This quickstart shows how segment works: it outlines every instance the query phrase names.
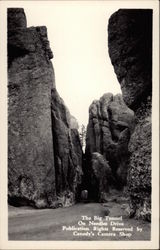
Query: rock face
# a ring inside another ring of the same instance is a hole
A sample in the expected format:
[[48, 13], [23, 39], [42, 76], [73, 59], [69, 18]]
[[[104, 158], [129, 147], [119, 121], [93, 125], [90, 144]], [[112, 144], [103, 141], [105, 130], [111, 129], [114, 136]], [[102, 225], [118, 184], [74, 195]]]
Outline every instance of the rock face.
[[[53, 56], [49, 46], [46, 26], [26, 28], [26, 18], [23, 9], [8, 9], [8, 115], [8, 194], [10, 203], [16, 205], [27, 204], [35, 206], [38, 208], [49, 207], [56, 207], [58, 202], [64, 205], [74, 204], [77, 189], [82, 173], [81, 168], [82, 150], [78, 141], [79, 138], [77, 130], [71, 127], [70, 117], [73, 119], [57, 92], [55, 86], [54, 71], [50, 60]], [[61, 200], [58, 201], [58, 197], [61, 192]], [[66, 193], [62, 192], [67, 189]], [[68, 199], [66, 202], [66, 195]]]
[[52, 107], [51, 105], [53, 129], [52, 127], [54, 141], [53, 142], [54, 146], [55, 164], [56, 188], [57, 194], [62, 203], [66, 206], [73, 204], [76, 198], [75, 196], [79, 194], [80, 190], [82, 171], [82, 150], [81, 146], [78, 132], [75, 126], [75, 120], [73, 124], [73, 118], [70, 114], [63, 101], [59, 96], [55, 88], [52, 91]]
[[98, 191], [91, 197], [93, 197], [97, 198], [97, 201], [102, 202], [107, 200], [107, 194], [109, 191], [109, 187], [114, 184], [112, 183], [115, 181], [113, 177], [112, 171], [108, 163], [104, 157], [104, 156], [99, 153], [95, 152], [96, 153], [92, 153], [91, 164], [91, 172], [90, 176], [91, 182], [91, 186], [94, 190]]
[[8, 11], [9, 15], [7, 16], [8, 18], [7, 22], [8, 30], [12, 30], [12, 31], [16, 29], [22, 28], [26, 29], [27, 25], [27, 22], [26, 17], [24, 11], [24, 9], [22, 8], [12, 8], [8, 9]]
[[[95, 169], [102, 168], [105, 173], [104, 176], [108, 176], [104, 185], [98, 184], [99, 188], [98, 187], [99, 191], [93, 191], [96, 185], [92, 185], [92, 179], [90, 184], [87, 179], [88, 185], [89, 193], [91, 196], [91, 198], [101, 200], [101, 193], [107, 193], [110, 187], [122, 188], [126, 184], [126, 180], [128, 160], [129, 155], [128, 150], [128, 143], [130, 138], [130, 134], [134, 127], [134, 112], [128, 108], [125, 104], [121, 95], [119, 94], [114, 97], [111, 93], [107, 93], [102, 96], [99, 101], [93, 101], [89, 109], [89, 123], [87, 128], [86, 143], [86, 161], [87, 163], [85, 169], [87, 178], [93, 174], [91, 173], [95, 173]], [[97, 197], [92, 197], [92, 193], [97, 193]], [[99, 174], [99, 178], [102, 178], [101, 174]]]
[[140, 218], [150, 220], [151, 214], [151, 110], [152, 88], [152, 10], [147, 9], [143, 10], [126, 10], [121, 9], [113, 14], [110, 18], [108, 28], [109, 35], [108, 40], [110, 58], [121, 87], [124, 100], [128, 106], [134, 110], [136, 118], [136, 125], [129, 144], [130, 158], [128, 180], [128, 188], [130, 195], [130, 215]]
[[128, 106], [134, 110], [139, 107], [140, 102], [144, 99], [151, 93], [152, 85], [152, 10], [137, 10], [133, 9], [129, 10], [122, 10], [124, 9], [118, 11], [113, 14], [109, 21], [108, 32], [109, 56], [110, 55], [112, 64], [113, 64], [115, 72], [120, 83], [123, 95], [123, 99]]

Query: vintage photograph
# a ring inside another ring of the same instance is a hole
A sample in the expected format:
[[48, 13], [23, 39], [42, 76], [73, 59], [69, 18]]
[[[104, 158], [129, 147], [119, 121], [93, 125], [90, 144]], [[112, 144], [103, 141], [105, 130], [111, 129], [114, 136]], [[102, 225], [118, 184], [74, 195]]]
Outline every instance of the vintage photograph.
[[[28, 3], [21, 1], [11, 3], [6, 6], [7, 42], [7, 144], [7, 177], [8, 229], [7, 240], [12, 248], [16, 242], [57, 242], [63, 242], [65, 249], [70, 241], [78, 245], [73, 249], [80, 249], [81, 243], [90, 242], [90, 249], [95, 248], [92, 243], [97, 242], [104, 244], [101, 249], [112, 249], [111, 242], [117, 242], [117, 250], [121, 242], [128, 243], [140, 242], [140, 250], [144, 241], [143, 249], [148, 249], [153, 239], [154, 225], [160, 219], [153, 216], [155, 196], [153, 189], [153, 178], [156, 174], [153, 163], [155, 159], [153, 149], [153, 103], [155, 87], [153, 79], [154, 53], [154, 30], [155, 1], [146, 1], [149, 5], [144, 5], [144, 1], [137, 1], [137, 7], [130, 5], [131, 1], [118, 1], [113, 4], [109, 1], [32, 1]], [[53, 243], [52, 247], [45, 249], [56, 249]]]

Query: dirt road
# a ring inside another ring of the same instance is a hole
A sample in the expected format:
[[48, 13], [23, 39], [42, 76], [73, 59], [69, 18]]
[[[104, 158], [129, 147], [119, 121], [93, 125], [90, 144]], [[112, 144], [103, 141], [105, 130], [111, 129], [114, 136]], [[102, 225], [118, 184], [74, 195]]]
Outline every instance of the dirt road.
[[[83, 240], [127, 240], [150, 240], [150, 223], [146, 222], [139, 221], [134, 219], [128, 219], [125, 212], [125, 203], [112, 200], [103, 205], [98, 203], [80, 203], [68, 208], [50, 209], [45, 209], [41, 210], [35, 209], [28, 207], [24, 207], [16, 208], [9, 205], [9, 240], [76, 240], [74, 241]], [[85, 228], [89, 228], [89, 230], [83, 230]], [[85, 219], [83, 220], [82, 216], [85, 216]], [[116, 231], [113, 230], [113, 226], [114, 227]], [[113, 221], [112, 225], [109, 224]], [[118, 218], [115, 221], [114, 218]], [[133, 231], [127, 231], [131, 229]], [[90, 218], [86, 220], [89, 216]], [[93, 223], [98, 223], [96, 225]], [[83, 228], [79, 230], [80, 227]], [[112, 221], [112, 217], [114, 217]]]

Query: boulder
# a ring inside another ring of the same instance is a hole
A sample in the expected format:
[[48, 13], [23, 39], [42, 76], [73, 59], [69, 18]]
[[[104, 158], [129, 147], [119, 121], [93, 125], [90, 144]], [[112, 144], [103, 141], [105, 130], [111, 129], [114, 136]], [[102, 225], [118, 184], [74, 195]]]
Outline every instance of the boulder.
[[152, 10], [148, 9], [120, 9], [110, 17], [108, 28], [108, 38], [109, 54], [122, 90], [123, 98], [128, 107], [132, 108], [135, 113], [136, 123], [134, 132], [131, 137], [129, 145], [130, 158], [128, 176], [128, 189], [130, 196], [130, 209], [132, 212], [132, 216], [149, 220], [151, 216], [151, 117], [152, 95]]
[[91, 177], [91, 186], [95, 191], [97, 188], [97, 192], [91, 194], [94, 199], [100, 202], [104, 202], [106, 201], [108, 197], [107, 195], [111, 186], [113, 186], [114, 181], [115, 181], [113, 176], [112, 171], [107, 161], [104, 157], [104, 156], [99, 153], [95, 152], [96, 153], [92, 153], [91, 164], [90, 179]]

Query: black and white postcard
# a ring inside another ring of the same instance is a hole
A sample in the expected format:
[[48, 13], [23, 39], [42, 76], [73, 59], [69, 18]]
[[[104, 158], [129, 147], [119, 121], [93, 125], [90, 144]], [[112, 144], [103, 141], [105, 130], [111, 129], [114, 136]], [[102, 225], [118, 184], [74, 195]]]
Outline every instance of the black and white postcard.
[[0, 52], [1, 92], [1, 129], [1, 157], [1, 224], [0, 249], [159, 249], [159, 95], [159, 1], [109, 1], [0, 1], [0, 27], [1, 37]]

